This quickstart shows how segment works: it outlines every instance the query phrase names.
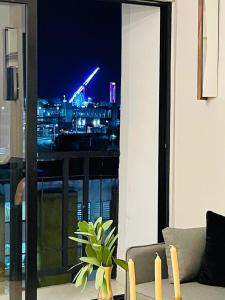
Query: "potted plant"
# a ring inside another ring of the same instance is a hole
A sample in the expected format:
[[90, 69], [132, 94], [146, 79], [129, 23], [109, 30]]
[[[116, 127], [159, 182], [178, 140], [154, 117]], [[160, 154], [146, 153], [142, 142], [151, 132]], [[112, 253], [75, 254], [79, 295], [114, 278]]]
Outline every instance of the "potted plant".
[[127, 271], [128, 269], [128, 265], [126, 261], [118, 259], [114, 256], [115, 249], [115, 245], [118, 238], [118, 234], [115, 234], [116, 226], [111, 231], [110, 228], [113, 222], [112, 220], [107, 221], [103, 223], [102, 218], [103, 217], [99, 217], [95, 223], [83, 221], [78, 223], [78, 230], [74, 233], [78, 236], [74, 237], [68, 237], [73, 241], [84, 244], [86, 256], [80, 258], [81, 263], [83, 266], [74, 278], [75, 286], [80, 287], [84, 290], [86, 286], [89, 277], [94, 269], [97, 269], [96, 274], [95, 283], [95, 287], [99, 292], [98, 299], [105, 300], [109, 300], [113, 299], [111, 284], [111, 276], [112, 270], [114, 265], [117, 265]]

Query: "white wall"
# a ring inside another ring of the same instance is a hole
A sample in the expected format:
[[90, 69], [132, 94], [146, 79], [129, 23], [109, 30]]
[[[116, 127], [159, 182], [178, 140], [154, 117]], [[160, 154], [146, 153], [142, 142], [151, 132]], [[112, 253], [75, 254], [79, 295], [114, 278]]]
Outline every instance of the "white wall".
[[122, 69], [121, 138], [120, 177], [119, 232], [119, 237], [118, 256], [124, 257], [127, 248], [134, 245], [142, 245], [156, 242], [157, 238], [158, 172], [158, 135], [159, 85], [160, 17], [160, 8], [131, 5], [123, 5], [122, 44]]
[[[172, 90], [171, 141], [171, 172], [170, 197], [171, 205], [170, 218], [172, 226], [181, 227], [205, 226], [205, 212], [210, 209], [225, 215], [225, 64], [225, 0], [220, 0], [219, 53], [219, 67], [218, 98], [206, 101], [197, 101], [197, 81], [198, 27], [198, 0], [178, 0], [173, 5], [173, 25]], [[156, 196], [156, 191], [151, 190], [150, 171], [146, 169], [152, 164], [144, 159], [151, 159], [150, 153], [155, 153], [155, 149], [150, 149], [151, 139], [147, 140], [142, 137], [150, 135], [150, 116], [147, 120], [143, 116], [151, 111], [150, 105], [155, 102], [148, 102], [146, 97], [141, 97], [143, 90], [138, 92], [138, 97], [132, 89], [137, 85], [141, 85], [138, 72], [143, 61], [131, 58], [135, 51], [146, 48], [146, 41], [142, 41], [144, 45], [139, 41], [143, 35], [138, 33], [135, 39], [129, 31], [133, 32], [143, 25], [143, 30], [149, 28], [148, 32], [149, 36], [156, 34], [153, 40], [157, 41], [156, 27], [158, 15], [156, 10], [151, 11], [154, 24], [148, 25], [143, 22], [150, 22], [146, 16], [140, 23], [136, 21], [130, 26], [128, 7], [123, 9], [126, 16], [123, 21], [123, 35], [127, 37], [123, 44], [123, 74], [121, 132], [120, 198], [119, 227], [120, 237], [118, 255], [123, 256], [127, 247], [136, 244], [143, 244], [151, 242], [155, 242], [157, 221], [156, 214], [156, 201], [149, 201], [151, 194]], [[157, 92], [157, 89], [148, 90], [155, 85], [151, 84], [145, 84], [145, 94]], [[140, 57], [145, 58], [145, 64], [149, 63], [147, 54], [143, 53]], [[147, 51], [153, 51], [157, 42]], [[146, 101], [142, 106], [140, 101]], [[126, 46], [132, 45], [129, 50]], [[152, 76], [153, 72], [147, 76]]]
[[210, 209], [225, 215], [225, 0], [220, 0], [220, 17], [219, 36], [220, 40], [219, 61], [219, 87], [218, 98], [206, 101], [196, 101], [197, 87], [197, 78], [198, 12], [198, 1], [194, 0], [177, 0], [175, 8], [175, 46], [174, 50], [175, 72], [175, 91], [174, 115], [172, 115], [172, 124], [174, 124], [172, 130], [174, 138], [171, 166], [171, 175], [173, 175], [171, 183], [172, 192], [171, 197], [172, 204], [171, 211], [171, 224], [180, 227], [192, 227], [205, 225], [205, 217], [206, 211]]

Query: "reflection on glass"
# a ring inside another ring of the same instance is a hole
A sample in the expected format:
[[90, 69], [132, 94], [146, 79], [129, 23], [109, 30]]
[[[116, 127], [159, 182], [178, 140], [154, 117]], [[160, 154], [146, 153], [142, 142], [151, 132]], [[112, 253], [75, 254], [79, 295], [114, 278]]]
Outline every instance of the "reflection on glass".
[[[47, 174], [42, 172], [42, 177], [39, 176], [38, 189], [38, 255], [37, 259], [38, 265], [38, 286], [41, 287], [58, 284], [62, 284], [71, 282], [72, 277], [70, 272], [67, 271], [71, 266], [78, 262], [78, 258], [81, 252], [80, 247], [73, 243], [68, 238], [68, 236], [73, 234], [78, 220], [82, 216], [80, 214], [82, 203], [82, 196], [83, 184], [82, 180], [69, 181], [68, 198], [66, 198], [67, 209], [65, 211], [64, 201], [62, 176], [56, 177], [47, 177]], [[67, 225], [64, 224], [65, 219]]]
[[[22, 298], [22, 283], [25, 273], [25, 250], [26, 246], [25, 237], [25, 194], [24, 190], [25, 166], [25, 152], [24, 148], [25, 140], [25, 121], [24, 78], [24, 71], [25, 67], [23, 63], [25, 50], [23, 47], [23, 36], [25, 33], [25, 5], [19, 4], [6, 4], [0, 3], [0, 29], [2, 42], [0, 44], [0, 299], [4, 294], [4, 299], [18, 300]], [[17, 100], [15, 101], [5, 101], [7, 100]]]
[[19, 64], [18, 57], [18, 32], [17, 28], [6, 28], [5, 31], [5, 68], [6, 84], [5, 90], [6, 96], [6, 100], [17, 100], [18, 98], [19, 93], [18, 78], [18, 68]]

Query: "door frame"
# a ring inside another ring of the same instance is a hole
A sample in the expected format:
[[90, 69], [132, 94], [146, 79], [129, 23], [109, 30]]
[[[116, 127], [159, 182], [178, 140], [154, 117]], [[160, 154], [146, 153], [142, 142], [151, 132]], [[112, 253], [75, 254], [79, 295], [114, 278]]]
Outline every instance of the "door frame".
[[160, 18], [161, 16], [160, 25], [160, 75], [159, 82], [160, 80], [159, 101], [159, 143], [158, 166], [158, 242], [163, 242], [162, 230], [169, 226], [169, 212], [170, 208], [169, 203], [169, 196], [170, 188], [169, 190], [170, 174], [170, 124], [171, 102], [171, 65], [172, 31], [172, 2], [170, 1], [166, 2], [150, 0], [96, 0], [110, 3], [133, 4], [147, 6], [155, 6], [160, 8]]
[[26, 283], [25, 300], [37, 300], [37, 0], [26, 0], [27, 8], [27, 59], [26, 68], [27, 72], [26, 76], [27, 80], [27, 113], [26, 122], [27, 126], [26, 137], [26, 151], [27, 155], [26, 170], [26, 244]]
[[[36, 129], [37, 119], [36, 110], [37, 88], [37, 0], [0, 0], [0, 2], [26, 4], [27, 8], [27, 73], [27, 94], [26, 135], [26, 256], [26, 290], [25, 294], [26, 300], [37, 300], [37, 176], [36, 172], [37, 166], [37, 136]], [[171, 26], [172, 2], [165, 2], [146, 0], [95, 0], [107, 2], [134, 4], [160, 7], [161, 13], [161, 34], [160, 57], [160, 78], [159, 123], [159, 161], [158, 166], [159, 170], [158, 179], [158, 240], [162, 240], [161, 230], [165, 227], [169, 225], [169, 184], [170, 150], [170, 105], [171, 97], [170, 93], [171, 85]], [[17, 299], [11, 298], [11, 300], [19, 300]]]
[[[36, 164], [37, 151], [36, 144], [37, 137], [36, 130], [36, 116], [37, 82], [37, 0], [0, 0], [0, 3], [22, 4], [26, 5], [26, 82], [26, 122], [25, 145], [26, 173], [26, 250], [26, 263], [25, 286], [26, 286], [25, 295], [25, 300], [37, 300], [37, 221], [37, 193], [36, 195], [37, 187]], [[21, 296], [14, 293], [10, 293], [10, 300], [18, 300], [22, 295], [22, 288], [21, 290]]]

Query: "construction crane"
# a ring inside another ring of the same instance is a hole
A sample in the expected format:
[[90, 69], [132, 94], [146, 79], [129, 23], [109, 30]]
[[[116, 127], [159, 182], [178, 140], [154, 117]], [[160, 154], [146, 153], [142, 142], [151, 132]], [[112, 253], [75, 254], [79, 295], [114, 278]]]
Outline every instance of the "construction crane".
[[73, 103], [74, 100], [83, 93], [85, 92], [85, 89], [90, 82], [99, 71], [100, 69], [101, 68], [97, 67], [84, 82], [75, 92], [72, 97], [69, 101], [69, 103]]

